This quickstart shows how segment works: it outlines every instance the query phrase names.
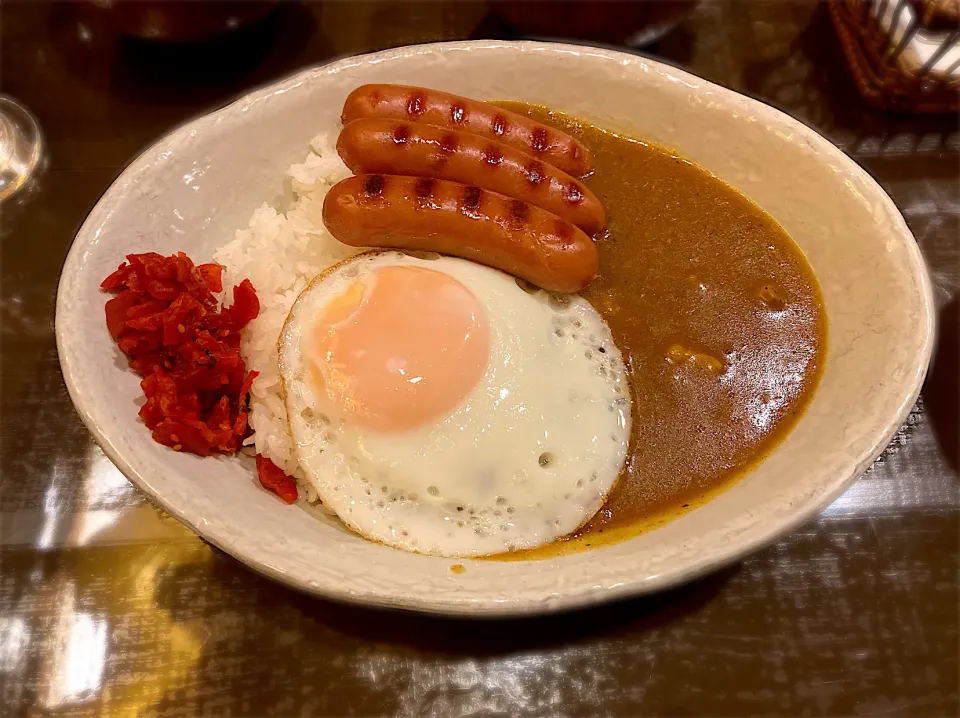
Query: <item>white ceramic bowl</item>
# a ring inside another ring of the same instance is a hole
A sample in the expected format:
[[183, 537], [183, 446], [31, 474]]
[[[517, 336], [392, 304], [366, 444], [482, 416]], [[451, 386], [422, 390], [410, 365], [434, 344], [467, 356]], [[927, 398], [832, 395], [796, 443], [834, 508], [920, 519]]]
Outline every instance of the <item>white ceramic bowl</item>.
[[[929, 280], [915, 242], [893, 202], [863, 170], [814, 131], [774, 109], [676, 69], [638, 56], [576, 46], [481, 41], [408, 47], [343, 60], [293, 76], [179, 128], [140, 156], [104, 195], [81, 228], [65, 264], [58, 295], [56, 325], [62, 369], [74, 403], [94, 437], [123, 473], [160, 505], [218, 547], [269, 576], [309, 592], [346, 601], [440, 613], [485, 615], [545, 612], [656, 590], [696, 577], [757, 549], [812, 517], [856, 479], [882, 450], [916, 399], [929, 359], [934, 330]], [[231, 239], [259, 204], [280, 194], [286, 168], [306, 155], [308, 140], [320, 131], [336, 132], [343, 99], [356, 85], [378, 81], [425, 85], [481, 99], [516, 99], [546, 104], [622, 132], [670, 146], [749, 195], [782, 224], [806, 254], [822, 285], [829, 322], [828, 356], [822, 382], [808, 410], [785, 441], [751, 475], [707, 505], [655, 531], [614, 546], [540, 562], [455, 561], [412, 554], [371, 543], [302, 508], [286, 506], [257, 486], [249, 459], [198, 459], [155, 444], [136, 418], [137, 377], [126, 369], [105, 328], [99, 283], [130, 252], [183, 250], [198, 261], [209, 261], [214, 248]], [[465, 563], [463, 574], [450, 571], [453, 563]]]

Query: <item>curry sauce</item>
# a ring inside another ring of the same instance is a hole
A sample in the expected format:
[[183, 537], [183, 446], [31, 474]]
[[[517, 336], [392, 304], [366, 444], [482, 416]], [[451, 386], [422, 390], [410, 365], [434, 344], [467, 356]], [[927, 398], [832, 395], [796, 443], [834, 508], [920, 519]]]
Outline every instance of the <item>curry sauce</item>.
[[553, 545], [496, 557], [518, 559], [542, 558], [624, 540], [672, 519], [702, 504], [737, 480], [787, 434], [809, 401], [819, 379], [826, 349], [826, 320], [818, 283], [800, 250], [777, 222], [749, 199], [703, 169], [661, 147], [620, 136], [544, 108], [509, 102], [501, 106], [564, 130], [587, 146], [594, 155], [595, 171], [585, 182], [606, 207], [608, 227], [597, 239], [601, 274], [582, 294], [604, 316], [625, 359], [633, 404], [631, 445], [618, 484], [600, 511], [581, 530]]

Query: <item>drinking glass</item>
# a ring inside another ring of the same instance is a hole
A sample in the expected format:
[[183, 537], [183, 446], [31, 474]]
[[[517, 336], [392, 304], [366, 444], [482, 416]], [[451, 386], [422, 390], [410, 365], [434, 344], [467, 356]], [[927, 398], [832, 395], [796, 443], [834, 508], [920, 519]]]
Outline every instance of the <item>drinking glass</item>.
[[0, 202], [6, 200], [20, 189], [29, 179], [39, 163], [42, 153], [42, 139], [37, 122], [28, 110], [11, 97], [0, 94]]

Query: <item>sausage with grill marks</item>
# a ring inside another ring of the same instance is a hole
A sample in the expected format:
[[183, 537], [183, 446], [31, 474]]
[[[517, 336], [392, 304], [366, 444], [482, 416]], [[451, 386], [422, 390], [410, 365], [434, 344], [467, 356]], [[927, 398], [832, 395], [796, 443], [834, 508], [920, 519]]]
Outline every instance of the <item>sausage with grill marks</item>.
[[582, 177], [592, 170], [592, 159], [588, 150], [574, 138], [561, 131], [494, 105], [442, 92], [419, 87], [385, 84], [373, 84], [357, 87], [346, 99], [341, 117], [343, 125], [364, 117], [383, 117], [421, 122], [449, 129], [456, 129], [505, 143], [550, 164], [575, 177]]
[[323, 222], [330, 233], [341, 242], [358, 247], [383, 247], [436, 252], [453, 255], [495, 267], [550, 291], [567, 293], [580, 291], [596, 276], [598, 268], [597, 250], [591, 238], [578, 228], [555, 215], [525, 202], [476, 187], [449, 181], [418, 177], [382, 175], [358, 175], [341, 181], [328, 192], [323, 203]]
[[442, 128], [417, 122], [385, 118], [362, 118], [347, 124], [338, 137], [337, 150], [347, 166], [356, 174], [388, 174], [432, 177], [473, 185], [530, 203], [555, 214], [592, 235], [604, 225], [604, 211], [598, 198], [579, 181], [562, 171], [506, 144], [461, 131]]

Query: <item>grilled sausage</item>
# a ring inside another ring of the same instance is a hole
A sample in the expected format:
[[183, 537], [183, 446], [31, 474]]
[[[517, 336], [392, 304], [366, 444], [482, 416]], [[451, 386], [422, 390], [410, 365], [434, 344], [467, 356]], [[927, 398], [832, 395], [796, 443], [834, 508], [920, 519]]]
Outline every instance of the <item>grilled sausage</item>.
[[597, 274], [598, 258], [594, 242], [579, 229], [553, 214], [524, 202], [476, 187], [448, 181], [405, 176], [361, 175], [351, 177], [335, 185], [325, 197], [323, 208], [324, 225], [336, 239], [349, 245], [361, 247], [385, 247], [451, 254], [495, 267], [551, 291], [575, 292], [584, 288]]
[[450, 129], [458, 129], [505, 143], [550, 164], [575, 177], [581, 177], [592, 169], [592, 159], [588, 150], [576, 140], [565, 133], [520, 115], [489, 104], [426, 88], [398, 85], [374, 84], [361, 86], [350, 93], [345, 102], [341, 118], [344, 125], [362, 117], [385, 117], [415, 121]]
[[564, 172], [508, 145], [465, 132], [404, 120], [381, 118], [366, 118], [353, 121], [344, 127], [337, 142], [337, 150], [348, 167], [356, 174], [388, 174], [432, 177], [473, 185], [536, 205], [579, 227], [589, 234], [599, 231], [604, 225], [604, 211], [598, 198], [580, 182]]

